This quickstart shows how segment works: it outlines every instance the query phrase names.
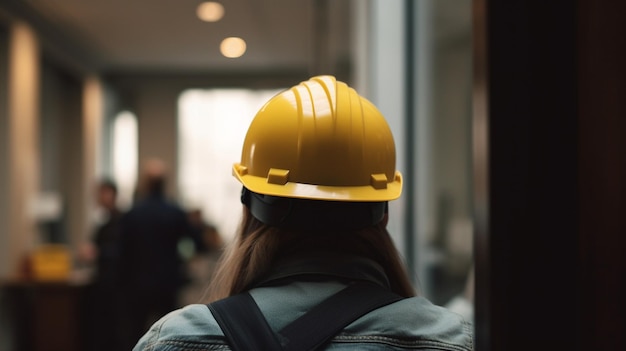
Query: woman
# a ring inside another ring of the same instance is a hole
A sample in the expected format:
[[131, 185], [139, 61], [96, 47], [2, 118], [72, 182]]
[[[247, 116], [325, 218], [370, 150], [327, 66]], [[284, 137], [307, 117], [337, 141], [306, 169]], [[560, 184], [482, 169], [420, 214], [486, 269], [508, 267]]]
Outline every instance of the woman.
[[[231, 245], [210, 287], [210, 305], [191, 305], [169, 314], [156, 323], [139, 342], [134, 350], [275, 349], [331, 349], [335, 350], [394, 349], [472, 350], [471, 326], [460, 317], [415, 295], [400, 258], [386, 229], [388, 202], [401, 196], [402, 176], [395, 168], [395, 147], [392, 134], [385, 120], [376, 107], [345, 84], [330, 76], [317, 76], [274, 97], [257, 113], [249, 128], [243, 147], [241, 162], [233, 166], [233, 174], [242, 184], [243, 218], [235, 240]], [[244, 319], [256, 314], [254, 322], [238, 320], [236, 314]], [[258, 338], [265, 339], [271, 346], [261, 342]], [[300, 323], [290, 324], [301, 316]]]

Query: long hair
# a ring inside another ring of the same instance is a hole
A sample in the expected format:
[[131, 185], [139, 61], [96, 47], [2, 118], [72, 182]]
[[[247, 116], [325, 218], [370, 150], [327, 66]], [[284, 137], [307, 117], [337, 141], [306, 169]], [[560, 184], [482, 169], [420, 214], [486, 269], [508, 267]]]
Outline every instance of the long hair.
[[313, 251], [325, 251], [359, 255], [372, 259], [382, 266], [390, 282], [391, 290], [404, 297], [415, 296], [415, 291], [411, 284], [400, 256], [391, 239], [383, 223], [363, 229], [347, 232], [311, 232], [282, 229], [264, 224], [252, 216], [246, 206], [243, 206], [243, 216], [236, 237], [228, 246], [208, 289], [208, 298], [210, 302], [249, 290], [267, 274], [277, 259]]

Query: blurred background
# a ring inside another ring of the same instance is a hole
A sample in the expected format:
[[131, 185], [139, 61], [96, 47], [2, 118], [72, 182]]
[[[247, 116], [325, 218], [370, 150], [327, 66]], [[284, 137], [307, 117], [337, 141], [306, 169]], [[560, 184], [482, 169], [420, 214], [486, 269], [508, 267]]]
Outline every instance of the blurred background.
[[[538, 348], [578, 350], [626, 350], [626, 264], [623, 257], [626, 250], [626, 161], [626, 40], [626, 2], [607, 0], [215, 0], [0, 0], [0, 350], [94, 350], [99, 345], [92, 319], [102, 317], [93, 308], [100, 275], [95, 274], [103, 254], [101, 233], [118, 213], [129, 210], [141, 196], [141, 170], [146, 161], [159, 160], [167, 173], [166, 193], [203, 232], [206, 246], [218, 249], [198, 252], [196, 242], [184, 241], [177, 248], [188, 280], [178, 297], [178, 305], [199, 301], [221, 247], [232, 239], [240, 215], [239, 184], [231, 176], [231, 164], [238, 161], [243, 136], [257, 109], [276, 92], [319, 74], [331, 74], [351, 85], [380, 108], [391, 126], [397, 147], [397, 166], [406, 180], [402, 198], [391, 203], [389, 229], [420, 294], [475, 321], [476, 350], [525, 350]], [[100, 193], [103, 178], [115, 181], [117, 197]]]
[[[226, 243], [233, 237], [241, 214], [240, 185], [231, 175], [231, 164], [238, 161], [245, 132], [256, 111], [277, 92], [319, 74], [333, 74], [376, 104], [389, 121], [397, 146], [397, 167], [405, 176], [406, 186], [401, 199], [391, 203], [390, 230], [419, 292], [439, 305], [453, 305], [472, 319], [471, 119], [472, 51], [471, 0], [373, 1], [339, 0], [236, 0], [208, 2], [197, 0], [0, 0], [0, 207], [0, 280], [3, 284], [0, 335], [0, 349], [72, 350], [84, 348], [84, 296], [92, 282], [95, 262], [86, 244], [94, 242], [94, 230], [104, 217], [94, 192], [100, 179], [112, 179], [117, 185], [117, 206], [122, 212], [131, 208], [136, 197], [141, 165], [148, 159], [158, 158], [167, 165], [167, 195], [215, 229]], [[185, 293], [179, 304], [195, 302], [202, 296]], [[181, 245], [181, 256], [193, 255]]]

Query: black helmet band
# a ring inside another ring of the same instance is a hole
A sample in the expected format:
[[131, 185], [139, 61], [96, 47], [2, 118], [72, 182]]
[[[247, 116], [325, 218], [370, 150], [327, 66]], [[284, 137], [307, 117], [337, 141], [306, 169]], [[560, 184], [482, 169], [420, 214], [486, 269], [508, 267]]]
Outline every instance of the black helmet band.
[[387, 202], [361, 202], [327, 201], [280, 197], [259, 194], [242, 187], [241, 202], [247, 206], [253, 216], [263, 223], [280, 228], [311, 230], [350, 230], [359, 229], [375, 225], [381, 222], [387, 212]]

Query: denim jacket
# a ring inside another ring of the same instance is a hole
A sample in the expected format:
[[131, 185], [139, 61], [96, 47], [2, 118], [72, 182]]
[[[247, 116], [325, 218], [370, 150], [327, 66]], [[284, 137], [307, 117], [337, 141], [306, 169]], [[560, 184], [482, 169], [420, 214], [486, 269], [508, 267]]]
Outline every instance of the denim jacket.
[[[401, 300], [368, 313], [350, 324], [326, 345], [326, 350], [413, 350], [466, 351], [473, 350], [472, 325], [460, 316], [445, 309], [434, 305], [421, 296]], [[331, 295], [344, 288], [352, 280], [366, 280], [385, 286], [389, 285], [386, 275], [379, 265], [367, 258], [311, 255], [279, 264], [270, 276], [250, 292], [272, 329], [279, 330]], [[139, 341], [133, 351], [175, 351], [230, 350], [222, 332], [206, 305], [193, 304], [168, 314], [155, 323]]]

